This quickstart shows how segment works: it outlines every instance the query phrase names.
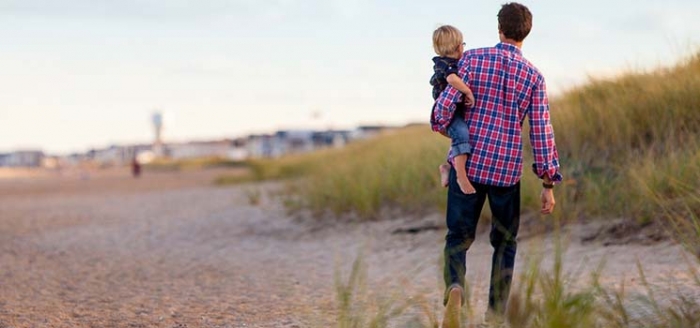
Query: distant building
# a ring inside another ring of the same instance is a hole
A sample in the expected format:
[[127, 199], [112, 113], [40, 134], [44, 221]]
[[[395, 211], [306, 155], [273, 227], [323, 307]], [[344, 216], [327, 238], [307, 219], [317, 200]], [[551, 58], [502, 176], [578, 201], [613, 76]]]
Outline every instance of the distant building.
[[228, 152], [228, 158], [235, 161], [242, 161], [246, 159], [250, 156], [249, 151], [247, 147], [247, 139], [243, 138], [239, 138], [231, 141], [231, 146]]
[[94, 149], [89, 151], [86, 156], [88, 160], [91, 160], [101, 165], [112, 166], [112, 165], [117, 166], [129, 164], [140, 152], [151, 151], [152, 147], [151, 145], [137, 145], [123, 146], [113, 145], [103, 149]]
[[329, 147], [340, 148], [346, 145], [351, 139], [351, 131], [335, 131], [331, 130], [329, 131], [324, 131], [314, 132], [312, 136], [314, 148], [322, 148]]
[[42, 151], [34, 150], [25, 150], [23, 151], [16, 151], [11, 153], [5, 154], [0, 154], [0, 166], [9, 167], [29, 167], [27, 168], [41, 167], [44, 154]]
[[309, 130], [285, 130], [276, 132], [273, 142], [273, 157], [278, 157], [282, 155], [288, 154], [303, 153], [312, 151], [314, 149], [313, 138], [314, 132]]
[[351, 131], [335, 131], [287, 130], [277, 131], [274, 135], [252, 135], [245, 139], [245, 148], [247, 152], [247, 156], [254, 158], [273, 158], [285, 155], [292, 154], [306, 153], [323, 148], [334, 147], [342, 147], [352, 140], [352, 135]]
[[149, 144], [125, 145], [114, 145], [101, 149], [93, 149], [85, 153], [79, 153], [57, 157], [46, 157], [41, 151], [30, 151], [0, 154], [0, 166], [18, 166], [35, 167], [42, 166], [42, 158], [44, 167], [58, 167], [78, 165], [85, 162], [89, 162], [102, 166], [117, 166], [130, 164], [135, 157], [140, 163], [148, 163], [161, 156], [169, 157], [175, 160], [208, 157], [226, 158], [232, 160], [241, 161], [251, 158], [274, 158], [290, 154], [306, 153], [324, 148], [339, 148], [357, 139], [364, 139], [376, 136], [382, 132], [394, 128], [380, 125], [369, 125], [361, 126], [353, 130], [328, 130], [324, 131], [304, 130], [283, 130], [270, 134], [251, 135], [243, 138], [211, 141], [197, 141], [167, 144], [162, 142], [163, 118], [159, 113], [155, 113], [152, 118], [155, 136], [154, 142]]
[[367, 125], [358, 127], [352, 132], [351, 137], [353, 139], [363, 139], [370, 138], [376, 136], [382, 132], [393, 128], [385, 126], [377, 125]]
[[87, 154], [77, 153], [61, 156], [58, 159], [61, 166], [75, 166], [83, 162], [88, 160], [88, 156]]
[[224, 140], [220, 141], [191, 142], [176, 144], [167, 144], [166, 148], [169, 156], [174, 159], [183, 159], [194, 158], [211, 157], [228, 158], [232, 146], [230, 140]]
[[256, 158], [273, 157], [273, 135], [251, 135], [247, 137], [246, 145], [246, 149], [249, 157]]

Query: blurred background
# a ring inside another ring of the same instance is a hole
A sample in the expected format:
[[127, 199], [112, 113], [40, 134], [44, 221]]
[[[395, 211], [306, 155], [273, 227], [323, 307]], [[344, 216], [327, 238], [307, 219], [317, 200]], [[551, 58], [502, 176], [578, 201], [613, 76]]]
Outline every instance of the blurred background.
[[[81, 155], [105, 158], [117, 148], [127, 147], [125, 158], [149, 150], [154, 142], [164, 143], [163, 151], [176, 157], [187, 154], [247, 156], [238, 150], [251, 135], [275, 135], [279, 131], [336, 131], [318, 138], [350, 140], [348, 133], [362, 126], [393, 126], [426, 122], [431, 106], [429, 79], [432, 72], [432, 31], [441, 24], [451, 24], [463, 30], [467, 48], [490, 46], [498, 42], [496, 14], [500, 5], [491, 1], [410, 2], [357, 0], [341, 1], [294, 0], [258, 1], [236, 0], [170, 1], [4, 0], [0, 2], [0, 71], [0, 153], [30, 151], [47, 156]], [[552, 97], [583, 83], [590, 77], [608, 77], [633, 69], [645, 70], [669, 65], [689, 54], [700, 41], [700, 24], [694, 14], [700, 10], [700, 3], [688, 0], [656, 1], [595, 1], [583, 3], [563, 3], [559, 1], [525, 1], [534, 14], [534, 28], [524, 47], [524, 54], [544, 72]], [[156, 114], [163, 123], [157, 139], [153, 119]], [[205, 142], [199, 146], [182, 144], [192, 141]], [[248, 150], [248, 155], [265, 151]], [[230, 142], [224, 151], [223, 141]]]

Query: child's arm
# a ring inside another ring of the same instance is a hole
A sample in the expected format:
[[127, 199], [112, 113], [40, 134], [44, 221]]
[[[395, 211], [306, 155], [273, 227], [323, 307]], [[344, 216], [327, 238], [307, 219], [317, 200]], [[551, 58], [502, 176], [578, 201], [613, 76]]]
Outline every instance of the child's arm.
[[470, 89], [457, 74], [450, 74], [446, 79], [449, 84], [456, 89], [465, 95], [465, 103], [468, 107], [472, 107], [475, 101], [473, 93]]

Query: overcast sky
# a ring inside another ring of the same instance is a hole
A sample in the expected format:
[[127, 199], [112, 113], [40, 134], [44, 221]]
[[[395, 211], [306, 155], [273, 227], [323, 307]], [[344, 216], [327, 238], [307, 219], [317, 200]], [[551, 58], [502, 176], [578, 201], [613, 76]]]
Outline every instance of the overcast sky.
[[[132, 142], [149, 142], [153, 137], [149, 116], [157, 108], [165, 114], [165, 141], [233, 137], [285, 128], [347, 128], [358, 124], [427, 122], [432, 101], [429, 80], [432, 71], [432, 31], [441, 24], [451, 24], [463, 30], [468, 48], [491, 46], [498, 42], [496, 16], [502, 0], [450, 1], [346, 0], [61, 0], [0, 0], [0, 152], [33, 147], [57, 154]], [[524, 55], [543, 70], [552, 96], [586, 80], [588, 76], [610, 76], [626, 70], [645, 69], [672, 63], [700, 46], [700, 0], [593, 0], [585, 1], [535, 0], [522, 2], [534, 13], [534, 27], [524, 46]]]

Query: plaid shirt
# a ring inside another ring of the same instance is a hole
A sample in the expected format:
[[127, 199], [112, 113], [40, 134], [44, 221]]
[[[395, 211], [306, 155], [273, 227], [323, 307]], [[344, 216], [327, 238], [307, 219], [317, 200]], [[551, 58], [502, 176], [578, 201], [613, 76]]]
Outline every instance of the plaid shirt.
[[[474, 107], [467, 110], [465, 118], [468, 124], [473, 151], [467, 163], [467, 173], [470, 180], [478, 183], [499, 186], [512, 186], [519, 182], [522, 174], [522, 124], [526, 116], [529, 120], [530, 128], [530, 139], [534, 156], [533, 172], [539, 177], [548, 176], [557, 183], [562, 180], [553, 129], [551, 125], [548, 101], [544, 77], [530, 62], [523, 58], [520, 49], [510, 44], [500, 43], [494, 47], [469, 50], [465, 52], [459, 63], [459, 74], [474, 93], [476, 102]], [[462, 94], [451, 86], [435, 101], [433, 131], [444, 132], [449, 124]]]

